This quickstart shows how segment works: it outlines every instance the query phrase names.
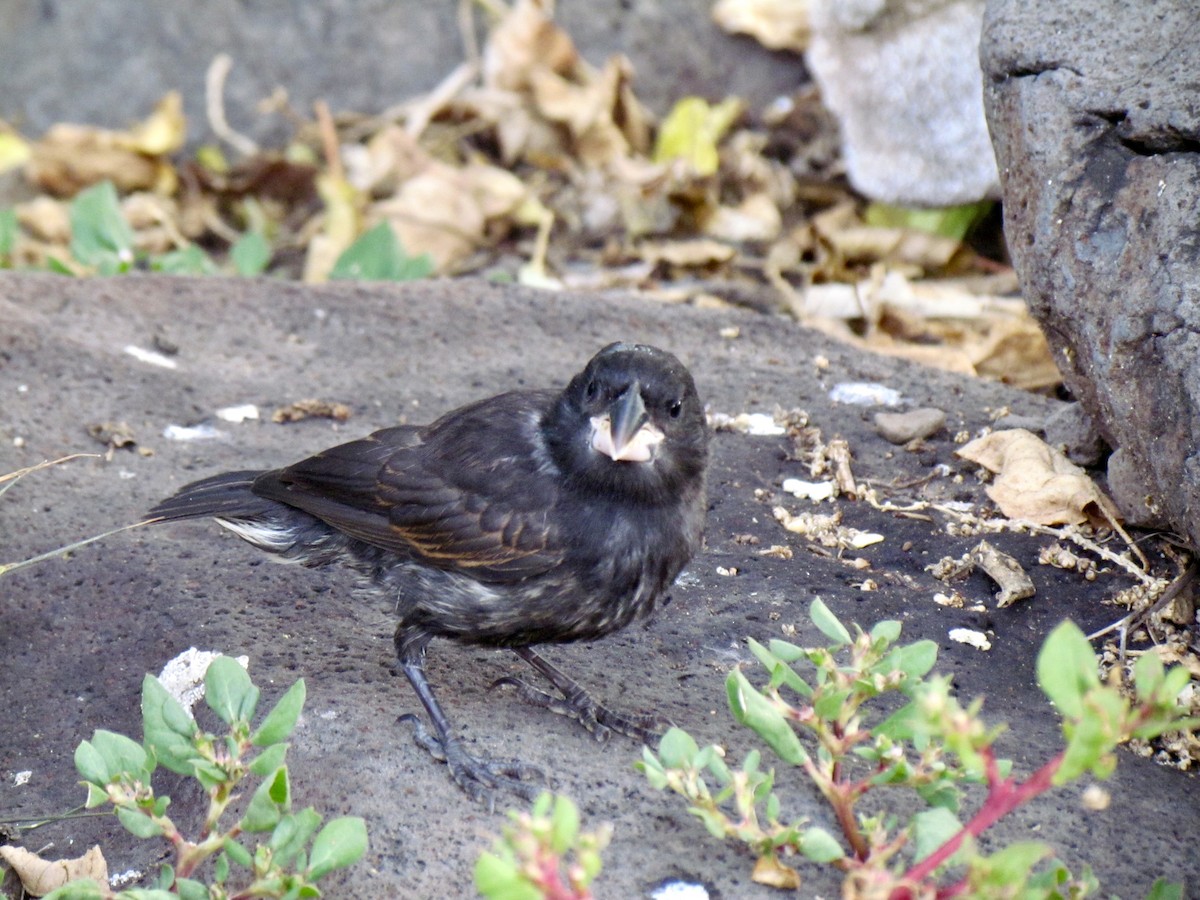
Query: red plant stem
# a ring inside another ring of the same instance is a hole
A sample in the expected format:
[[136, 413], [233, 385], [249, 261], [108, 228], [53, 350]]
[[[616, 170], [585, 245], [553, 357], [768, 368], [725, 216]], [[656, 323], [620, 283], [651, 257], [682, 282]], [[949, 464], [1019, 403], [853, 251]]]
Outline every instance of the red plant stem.
[[[1021, 783], [1014, 778], [1002, 779], [991, 748], [981, 751], [985, 762], [988, 793], [983, 805], [963, 828], [936, 850], [911, 868], [904, 876], [905, 882], [918, 883], [932, 873], [958, 850], [967, 836], [978, 837], [1004, 816], [1052, 787], [1053, 778], [1063, 760], [1065, 751], [1059, 753]], [[902, 888], [892, 894], [891, 900], [904, 900], [912, 895], [908, 888]]]

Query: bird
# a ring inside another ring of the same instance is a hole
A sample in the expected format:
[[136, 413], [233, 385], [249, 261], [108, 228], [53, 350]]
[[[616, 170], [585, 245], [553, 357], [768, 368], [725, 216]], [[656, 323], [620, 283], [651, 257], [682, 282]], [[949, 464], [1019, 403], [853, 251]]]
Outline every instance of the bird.
[[449, 769], [452, 780], [470, 796], [493, 808], [497, 791], [533, 798], [545, 773], [518, 760], [473, 755], [456, 735], [425, 674], [426, 649], [434, 638], [515, 652], [555, 688], [553, 694], [513, 676], [495, 682], [515, 686], [523, 698], [574, 718], [602, 742], [614, 731], [648, 742], [659, 730], [656, 716], [627, 717], [596, 702], [580, 685], [537, 652], [536, 645], [596, 640], [621, 629], [664, 602], [675, 579], [702, 546], [710, 433], [693, 377], [676, 355], [645, 343], [616, 342], [604, 347], [560, 390], [514, 390], [462, 406], [424, 426], [400, 425], [383, 429], [278, 469], [232, 471], [190, 483], [149, 511], [148, 522], [210, 518], [276, 560], [314, 568], [340, 565], [353, 570], [359, 583], [386, 595], [399, 616], [394, 641], [399, 666], [432, 724], [432, 732], [412, 714], [416, 742]]

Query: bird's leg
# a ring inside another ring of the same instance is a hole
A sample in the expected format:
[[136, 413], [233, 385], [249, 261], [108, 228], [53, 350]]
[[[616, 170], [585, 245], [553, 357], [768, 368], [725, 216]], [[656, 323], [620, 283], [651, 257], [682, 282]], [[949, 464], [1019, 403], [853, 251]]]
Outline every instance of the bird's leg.
[[473, 799], [494, 811], [496, 790], [508, 790], [530, 801], [543, 790], [535, 781], [545, 783], [547, 779], [542, 770], [515, 759], [491, 759], [476, 757], [467, 752], [460, 740], [452, 736], [449, 722], [434, 695], [424, 672], [424, 648], [426, 641], [415, 642], [402, 638], [398, 630], [396, 640], [401, 667], [429, 716], [435, 733], [431, 733], [417, 717], [409, 715], [400, 718], [415, 722], [415, 741], [436, 759], [446, 763], [455, 782]]
[[659, 736], [664, 726], [669, 724], [656, 715], [628, 717], [610, 710], [593, 700], [579, 684], [529, 647], [514, 648], [514, 652], [550, 681], [562, 696], [558, 697], [540, 690], [516, 677], [505, 677], [494, 681], [493, 686], [504, 684], [516, 687], [523, 700], [575, 719], [600, 742], [607, 741], [612, 731], [649, 743]]

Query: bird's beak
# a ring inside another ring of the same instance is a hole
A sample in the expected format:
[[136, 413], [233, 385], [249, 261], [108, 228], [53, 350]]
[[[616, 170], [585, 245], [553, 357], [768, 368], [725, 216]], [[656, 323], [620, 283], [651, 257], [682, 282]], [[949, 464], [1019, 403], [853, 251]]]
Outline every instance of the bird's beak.
[[663, 439], [664, 435], [650, 420], [640, 393], [640, 385], [636, 381], [616, 399], [606, 413], [591, 419], [592, 429], [591, 444], [594, 449], [615, 461], [644, 462], [651, 460], [657, 446]]

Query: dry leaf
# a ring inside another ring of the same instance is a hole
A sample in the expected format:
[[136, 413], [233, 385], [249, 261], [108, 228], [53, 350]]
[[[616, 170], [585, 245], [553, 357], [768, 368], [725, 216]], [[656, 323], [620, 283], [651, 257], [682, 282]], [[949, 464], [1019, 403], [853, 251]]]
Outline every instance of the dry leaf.
[[1028, 520], [1042, 525], [1085, 524], [1118, 526], [1120, 515], [1114, 503], [1102, 492], [1082, 469], [1069, 461], [1065, 455], [1025, 429], [1013, 429], [996, 432], [975, 440], [956, 451], [958, 456], [980, 465], [997, 475], [985, 491], [1007, 518]]
[[18, 875], [25, 890], [34, 897], [41, 897], [75, 879], [89, 878], [104, 886], [108, 885], [108, 874], [107, 865], [99, 846], [94, 846], [82, 856], [74, 859], [45, 860], [24, 848], [4, 845], [0, 850], [0, 856]]
[[163, 98], [149, 118], [129, 131], [121, 132], [80, 125], [62, 124], [52, 126], [31, 149], [31, 156], [26, 166], [26, 177], [41, 188], [57, 196], [72, 196], [88, 186], [106, 180], [112, 181], [119, 191], [150, 190], [166, 195], [172, 194], [179, 183], [175, 170], [164, 157], [182, 147], [186, 134], [180, 96], [173, 91]]
[[312, 417], [330, 418], [336, 421], [345, 422], [351, 415], [351, 409], [344, 404], [312, 398], [300, 400], [277, 409], [272, 413], [271, 420], [276, 423], [285, 423], [298, 421]]
[[757, 883], [787, 890], [798, 890], [801, 883], [800, 875], [796, 870], [780, 862], [777, 858], [770, 856], [761, 856], [756, 862], [752, 872], [752, 880]]
[[750, 241], [765, 242], [775, 240], [782, 230], [782, 216], [774, 201], [765, 193], [760, 192], [749, 195], [736, 206], [719, 206], [704, 220], [703, 231], [714, 238], [734, 242], [745, 242]]
[[638, 246], [638, 253], [643, 259], [652, 264], [665, 263], [672, 266], [687, 267], [713, 266], [722, 264], [732, 259], [736, 252], [733, 247], [714, 240], [697, 239], [674, 241], [647, 241]]
[[483, 75], [485, 86], [510, 91], [523, 91], [529, 87], [533, 72], [544, 70], [565, 74], [573, 73], [580, 62], [578, 54], [570, 37], [552, 21], [554, 3], [540, 0], [519, 0], [491, 31], [483, 55]]
[[717, 25], [731, 33], [748, 34], [769, 49], [802, 52], [807, 48], [811, 37], [810, 10], [810, 0], [718, 0], [713, 9], [712, 16]]

